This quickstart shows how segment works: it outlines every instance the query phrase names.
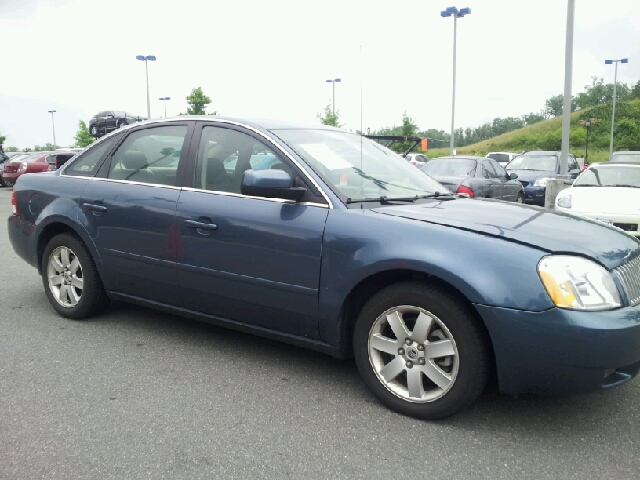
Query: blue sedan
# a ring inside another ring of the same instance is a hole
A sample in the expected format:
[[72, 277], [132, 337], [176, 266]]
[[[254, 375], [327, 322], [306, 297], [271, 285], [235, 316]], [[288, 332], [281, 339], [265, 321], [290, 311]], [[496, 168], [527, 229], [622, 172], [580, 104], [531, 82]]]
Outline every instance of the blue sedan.
[[[20, 176], [13, 193], [13, 213], [8, 220], [10, 241], [18, 255], [39, 271], [49, 303], [60, 315], [78, 321], [100, 313], [110, 299], [118, 299], [314, 349], [339, 358], [354, 357], [363, 380], [374, 396], [397, 412], [423, 419], [444, 418], [474, 402], [495, 371], [501, 393], [545, 392], [558, 393], [595, 391], [624, 384], [640, 370], [640, 241], [614, 228], [589, 220], [523, 205], [458, 197], [387, 148], [360, 136], [321, 125], [308, 127], [275, 121], [248, 121], [215, 116], [154, 120], [132, 125], [106, 135], [56, 172]], [[247, 361], [239, 344], [238, 362]]]

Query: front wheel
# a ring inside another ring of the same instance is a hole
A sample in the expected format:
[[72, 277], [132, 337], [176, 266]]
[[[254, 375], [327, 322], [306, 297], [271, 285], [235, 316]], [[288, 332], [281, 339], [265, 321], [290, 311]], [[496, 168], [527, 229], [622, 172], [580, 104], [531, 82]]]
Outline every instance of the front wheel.
[[518, 193], [516, 201], [518, 203], [524, 203], [524, 195], [522, 193]]
[[95, 315], [105, 306], [107, 299], [105, 291], [92, 258], [85, 246], [79, 239], [69, 234], [60, 234], [51, 239], [44, 250], [42, 261], [42, 279], [47, 296], [51, 304], [60, 315], [71, 319], [80, 320]]
[[400, 413], [417, 418], [431, 420], [440, 419], [456, 413], [476, 400], [486, 386], [489, 368], [489, 357], [485, 335], [469, 308], [437, 286], [408, 282], [386, 287], [367, 302], [357, 319], [354, 331], [353, 344], [356, 363], [366, 385], [383, 404]]
[[13, 180], [2, 180], [2, 186], [7, 187], [12, 187], [15, 185], [15, 181]]
[[99, 136], [99, 132], [97, 127], [96, 126], [92, 126], [90, 132], [90, 133], [92, 136], [97, 138]]

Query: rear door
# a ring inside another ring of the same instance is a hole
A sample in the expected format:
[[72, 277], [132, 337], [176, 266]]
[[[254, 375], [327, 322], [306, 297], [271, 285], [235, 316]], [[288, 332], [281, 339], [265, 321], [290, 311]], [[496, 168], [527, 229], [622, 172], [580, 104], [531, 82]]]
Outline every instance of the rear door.
[[521, 186], [519, 182], [516, 185], [517, 180], [511, 181], [509, 178], [505, 170], [496, 160], [490, 159], [489, 162], [496, 174], [496, 178], [499, 182], [498, 190], [499, 188], [500, 199], [510, 201], [515, 201]]
[[103, 279], [106, 289], [172, 305], [179, 305], [179, 297], [175, 263], [178, 240], [175, 224], [175, 212], [180, 192], [177, 178], [186, 156], [183, 146], [187, 146], [193, 129], [193, 122], [184, 121], [167, 124], [147, 126], [130, 131], [102, 166], [96, 178], [85, 189], [81, 203], [85, 224], [105, 265]]
[[[305, 182], [305, 176], [278, 148], [253, 131], [232, 125], [203, 123], [197, 127], [193, 143], [194, 171], [186, 173], [193, 186], [182, 191], [177, 209], [177, 231], [181, 240], [177, 263], [179, 282], [185, 308], [241, 322], [302, 336], [318, 337], [318, 293], [320, 273], [322, 240], [328, 207], [318, 191], [316, 196]], [[280, 199], [252, 197], [240, 193], [242, 174], [248, 169], [280, 169], [289, 173], [298, 185], [308, 187], [308, 196], [298, 203]]]
[[491, 198], [502, 199], [502, 186], [500, 181], [497, 177], [497, 174], [491, 163], [492, 159], [482, 159], [481, 172], [484, 181], [481, 187], [481, 193], [476, 195], [477, 197], [484, 198]]

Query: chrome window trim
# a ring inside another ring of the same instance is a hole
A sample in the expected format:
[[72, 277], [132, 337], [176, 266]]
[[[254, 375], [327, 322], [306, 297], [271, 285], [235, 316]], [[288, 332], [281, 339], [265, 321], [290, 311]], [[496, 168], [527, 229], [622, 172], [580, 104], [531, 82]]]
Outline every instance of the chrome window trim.
[[182, 191], [187, 191], [243, 198], [253, 199], [278, 203], [282, 203], [300, 205], [311, 206], [329, 209], [328, 205], [314, 202], [297, 202], [293, 200], [274, 198], [270, 198], [246, 195], [223, 191], [215, 191], [203, 189], [199, 189], [190, 187], [181, 187], [162, 184], [149, 183], [118, 179], [113, 179], [98, 177], [90, 177], [74, 175], [65, 177], [70, 178], [81, 178], [86, 180], [110, 182], [113, 183], [129, 184], [170, 189]]
[[[192, 121], [215, 124], [223, 123], [241, 127], [251, 131], [267, 140], [277, 147], [279, 151], [295, 164], [298, 168], [318, 190], [326, 201], [328, 205], [323, 205], [324, 208], [334, 209], [333, 203], [322, 187], [315, 181], [307, 171], [294, 157], [284, 150], [278, 142], [270, 136], [251, 126], [244, 123], [225, 119], [213, 119], [199, 118], [187, 116], [183, 119], [178, 120], [174, 118], [155, 119], [155, 120], [130, 124], [123, 128], [115, 130], [105, 135], [99, 139], [101, 141], [111, 136], [135, 126], [159, 124], [175, 121]], [[60, 176], [86, 178], [101, 180], [105, 179], [93, 177], [84, 177], [77, 175], [64, 175], [66, 168], [60, 172]], [[281, 202], [314, 205], [322, 205], [311, 202], [307, 202], [301, 203], [288, 200], [280, 200]], [[240, 194], [233, 194], [231, 195], [273, 201], [273, 199], [267, 199], [263, 197], [253, 197]], [[208, 192], [207, 190], [197, 189], [193, 189], [189, 187], [172, 187], [181, 189]], [[158, 184], [149, 184], [137, 182], [123, 181], [129, 183], [136, 183], [144, 185], [160, 185]], [[69, 160], [64, 167], [68, 167], [71, 162]], [[232, 192], [215, 192], [229, 194]], [[116, 181], [111, 179], [106, 179], [109, 180]]]

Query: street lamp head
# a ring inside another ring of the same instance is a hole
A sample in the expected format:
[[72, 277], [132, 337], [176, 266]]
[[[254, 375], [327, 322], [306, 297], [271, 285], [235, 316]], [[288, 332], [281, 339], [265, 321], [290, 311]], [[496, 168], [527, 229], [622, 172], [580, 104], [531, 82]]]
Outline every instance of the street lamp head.
[[137, 55], [136, 58], [138, 60], [144, 61], [145, 60], [145, 56], [141, 55]]
[[469, 8], [463, 8], [462, 10], [461, 8], [457, 16], [459, 17], [463, 17], [463, 16], [471, 14], [471, 9]]
[[441, 17], [448, 17], [452, 15], [452, 12], [450, 12], [446, 10], [445, 11], [441, 11]]
[[613, 60], [605, 60], [605, 64], [609, 65], [612, 64], [613, 64]]
[[151, 61], [156, 61], [156, 57], [152, 55], [149, 55], [145, 57], [146, 60]]
[[336, 82], [341, 82], [341, 79], [339, 78], [337, 78], [333, 81]]
[[628, 58], [624, 58], [620, 60], [622, 64], [623, 63], [628, 63]]
[[165, 100], [170, 100], [170, 97], [165, 97]]
[[48, 113], [52, 113], [52, 114], [57, 112], [55, 111], [57, 110], [49, 110]]
[[458, 9], [454, 6], [450, 7], [448, 7], [445, 11], [451, 14], [456, 14], [456, 16], [459, 12]]

